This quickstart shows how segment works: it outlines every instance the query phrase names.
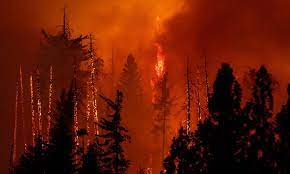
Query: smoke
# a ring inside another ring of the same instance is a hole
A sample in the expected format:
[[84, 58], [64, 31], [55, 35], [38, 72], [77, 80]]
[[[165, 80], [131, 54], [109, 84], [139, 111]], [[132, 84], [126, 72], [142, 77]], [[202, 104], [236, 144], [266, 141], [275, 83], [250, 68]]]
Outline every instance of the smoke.
[[[0, 137], [6, 141], [1, 144], [1, 155], [0, 163], [7, 167], [8, 161], [8, 137], [11, 133], [16, 74], [18, 65], [24, 64], [24, 75], [28, 73], [37, 58], [41, 36], [39, 31], [43, 28], [51, 33], [55, 33], [62, 22], [62, 8], [67, 5], [69, 21], [74, 35], [92, 33], [95, 38], [97, 52], [105, 61], [105, 66], [109, 66], [113, 47], [116, 56], [118, 68], [120, 70], [127, 55], [131, 53], [135, 56], [145, 79], [150, 79], [156, 59], [154, 44], [156, 37], [156, 17], [160, 17], [162, 24], [162, 34], [157, 38], [163, 47], [169, 69], [169, 73], [172, 83], [179, 84], [178, 90], [184, 89], [180, 77], [184, 75], [184, 65], [187, 57], [191, 57], [191, 64], [198, 63], [203, 59], [199, 56], [207, 55], [210, 71], [210, 78], [212, 82], [217, 67], [224, 61], [231, 63], [237, 72], [238, 79], [249, 67], [256, 67], [260, 64], [266, 64], [274, 74], [275, 78], [279, 81], [283, 91], [287, 88], [285, 84], [290, 78], [289, 64], [290, 28], [290, 2], [286, 0], [221, 0], [217, 1], [205, 0], [148, 0], [144, 1], [136, 0], [121, 0], [117, 1], [111, 0], [49, 0], [37, 1], [31, 0], [6, 1], [1, 4], [0, 10], [1, 22], [0, 27], [1, 35], [0, 50], [2, 59], [0, 72], [2, 81], [0, 91], [2, 99], [0, 105], [1, 113], [0, 124], [1, 128]], [[24, 81], [28, 82], [28, 76], [24, 76]], [[4, 166], [0, 172], [5, 173]]]
[[[211, 63], [218, 63], [225, 61], [241, 66], [248, 66], [254, 64], [260, 64], [262, 63], [269, 64], [273, 63], [274, 68], [281, 66], [279, 62], [283, 62], [289, 65], [289, 61], [285, 58], [289, 53], [288, 49], [290, 45], [290, 14], [287, 12], [290, 6], [290, 2], [285, 0], [270, 0], [266, 1], [258, 0], [224, 0], [220, 1], [200, 0], [186, 0], [182, 10], [165, 22], [165, 32], [159, 37], [168, 53], [176, 60], [176, 57], [182, 58], [193, 55], [195, 59], [204, 54], [208, 55]], [[273, 62], [274, 58], [276, 63]]]
[[[28, 75], [37, 62], [41, 38], [41, 29], [44, 29], [50, 33], [56, 33], [62, 23], [63, 8], [66, 4], [68, 11], [68, 16], [70, 25], [73, 30], [73, 35], [86, 34], [92, 33], [94, 36], [97, 50], [97, 54], [104, 58], [105, 62], [105, 66], [110, 66], [110, 61], [112, 48], [114, 48], [118, 69], [122, 69], [123, 61], [130, 52], [136, 57], [138, 64], [144, 64], [144, 67], [149, 66], [146, 62], [155, 60], [154, 56], [150, 57], [151, 54], [149, 50], [155, 51], [153, 42], [155, 35], [155, 20], [158, 15], [163, 19], [169, 18], [176, 10], [180, 5], [179, 0], [168, 0], [166, 3], [162, 0], [149, 0], [145, 1], [133, 0], [121, 0], [117, 1], [101, 0], [46, 0], [40, 1], [28, 0], [26, 1], [16, 0], [14, 1], [2, 1], [0, 9], [0, 15], [1, 19], [0, 30], [2, 34], [0, 43], [1, 61], [0, 75], [1, 79], [0, 92], [2, 100], [0, 102], [1, 117], [0, 118], [0, 139], [4, 141], [0, 144], [0, 162], [4, 167], [0, 168], [0, 173], [7, 173], [9, 158], [9, 146], [11, 142], [15, 92], [15, 84], [17, 69], [22, 63], [23, 67], [25, 89], [25, 93], [28, 94], [29, 77]], [[146, 70], [141, 65], [143, 73]], [[29, 113], [28, 108], [25, 112]], [[26, 99], [28, 103], [30, 99]]]

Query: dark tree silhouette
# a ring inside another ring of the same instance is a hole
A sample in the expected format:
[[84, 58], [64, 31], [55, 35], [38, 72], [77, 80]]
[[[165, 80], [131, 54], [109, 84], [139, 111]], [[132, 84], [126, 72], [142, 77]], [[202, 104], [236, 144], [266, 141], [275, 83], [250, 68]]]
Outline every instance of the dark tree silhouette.
[[246, 161], [247, 163], [243, 165], [243, 167], [247, 173], [264, 173], [262, 174], [271, 173], [275, 173], [275, 169], [276, 163], [274, 153], [275, 140], [274, 129], [272, 122], [273, 104], [273, 97], [272, 93], [273, 89], [273, 83], [271, 75], [264, 66], [261, 66], [259, 70], [255, 73], [255, 82], [252, 89], [252, 99], [247, 103], [245, 108], [243, 112], [245, 133], [243, 140], [244, 143], [242, 161]]
[[131, 53], [127, 58], [127, 59], [124, 66], [123, 71], [121, 74], [120, 80], [119, 82], [120, 90], [123, 92], [127, 99], [123, 100], [125, 101], [127, 100], [133, 103], [134, 101], [136, 102], [140, 102], [140, 100], [139, 98], [142, 94], [141, 80], [141, 76], [139, 70], [138, 71], [138, 66], [135, 59]]
[[34, 174], [45, 173], [47, 169], [46, 162], [47, 162], [48, 154], [48, 147], [46, 142], [44, 142], [42, 137], [40, 136], [36, 136], [34, 142], [34, 146], [28, 146], [27, 150], [21, 156], [19, 162], [19, 164], [15, 167], [13, 172], [11, 173], [20, 174]]
[[289, 167], [290, 159], [290, 84], [288, 84], [288, 91], [287, 89], [288, 95], [288, 100], [286, 104], [282, 107], [281, 111], [277, 114], [276, 123], [277, 124], [276, 131], [279, 137], [277, 152], [277, 161], [279, 170], [281, 174], [285, 174], [290, 173], [290, 165]]
[[188, 134], [187, 130], [182, 127], [179, 130], [177, 137], [173, 137], [172, 143], [170, 147], [170, 155], [166, 157], [163, 163], [165, 169], [167, 173], [171, 173], [173, 174], [177, 171], [178, 174], [194, 173], [197, 172], [195, 169], [197, 162], [198, 157], [197, 150], [195, 149], [197, 145], [192, 133], [190, 131]]
[[[150, 106], [146, 104], [145, 99], [143, 95], [142, 81], [140, 72], [137, 64], [135, 59], [131, 53], [127, 58], [125, 63], [120, 77], [118, 86], [120, 90], [124, 93], [124, 100], [123, 104], [124, 108], [124, 117], [123, 121], [128, 125], [128, 129], [132, 138], [135, 140], [126, 147], [128, 153], [128, 157], [132, 162], [137, 164], [141, 159], [147, 155], [143, 148], [147, 147], [143, 137], [139, 135], [144, 135], [144, 132], [147, 133], [145, 130], [151, 122], [149, 122], [148, 115], [149, 115], [147, 110]], [[136, 166], [132, 165], [129, 172], [134, 172], [137, 170]], [[138, 155], [136, 155], [136, 151], [138, 151]]]
[[209, 153], [212, 155], [212, 161], [209, 162], [208, 167], [209, 173], [221, 173], [228, 172], [232, 173], [236, 165], [235, 163], [236, 143], [237, 141], [236, 136], [238, 129], [237, 125], [239, 121], [241, 97], [241, 89], [239, 84], [233, 75], [233, 71], [229, 64], [222, 64], [222, 67], [218, 71], [216, 79], [213, 86], [213, 92], [210, 96], [209, 101], [209, 112], [210, 116], [209, 120], [206, 120], [207, 128], [212, 128], [207, 131], [207, 134], [201, 134], [207, 137], [200, 137], [204, 144], [207, 140], [208, 142]]
[[72, 173], [76, 170], [75, 162], [76, 163], [74, 155], [75, 155], [75, 145], [74, 138], [75, 134], [73, 125], [73, 117], [74, 113], [73, 106], [74, 108], [73, 97], [74, 95], [73, 88], [70, 88], [67, 92], [63, 91], [59, 101], [57, 102], [55, 111], [54, 112], [54, 124], [51, 131], [50, 136], [51, 134], [50, 140], [49, 155], [48, 168], [46, 173], [49, 174], [57, 173], [61, 174], [61, 173], [65, 174]]
[[140, 122], [140, 117], [143, 115], [144, 111], [144, 103], [142, 103], [143, 91], [141, 85], [141, 76], [136, 62], [134, 57], [130, 54], [127, 58], [127, 60], [124, 66], [123, 71], [121, 74], [119, 82], [119, 89], [123, 92], [124, 96], [124, 114], [125, 112], [127, 119], [125, 120], [136, 123], [132, 128], [135, 132], [138, 127], [135, 126], [139, 126], [138, 122]]
[[83, 157], [82, 166], [79, 172], [79, 174], [100, 174], [104, 173], [103, 168], [103, 161], [102, 163], [103, 155], [103, 151], [101, 147], [98, 143], [94, 143], [89, 145], [88, 144], [88, 149], [86, 154]]
[[126, 128], [122, 126], [121, 121], [121, 112], [123, 96], [122, 92], [117, 91], [115, 102], [102, 95], [99, 96], [108, 104], [108, 106], [112, 109], [113, 113], [109, 115], [109, 119], [103, 118], [100, 121], [99, 126], [104, 134], [97, 135], [97, 137], [103, 138], [105, 143], [104, 152], [105, 156], [103, 160], [105, 164], [104, 165], [104, 172], [114, 174], [122, 174], [126, 173], [130, 163], [130, 161], [125, 158], [124, 150], [123, 149], [122, 144], [128, 141], [130, 141], [130, 137]]
[[[49, 66], [52, 65], [54, 69], [54, 73], [58, 75], [57, 76], [54, 81], [58, 85], [56, 86], [65, 87], [70, 85], [70, 81], [73, 77], [73, 68], [72, 68], [74, 64], [79, 65], [81, 61], [86, 60], [86, 56], [87, 52], [85, 48], [86, 47], [83, 42], [87, 37], [81, 35], [77, 37], [73, 37], [71, 33], [71, 29], [68, 21], [66, 9], [64, 9], [62, 29], [56, 34], [51, 34], [44, 30], [42, 32], [43, 38], [41, 44], [41, 53], [39, 61], [40, 66], [42, 71], [48, 74], [49, 70]], [[57, 92], [61, 92], [61, 88], [57, 88]], [[47, 79], [45, 75], [43, 79]]]

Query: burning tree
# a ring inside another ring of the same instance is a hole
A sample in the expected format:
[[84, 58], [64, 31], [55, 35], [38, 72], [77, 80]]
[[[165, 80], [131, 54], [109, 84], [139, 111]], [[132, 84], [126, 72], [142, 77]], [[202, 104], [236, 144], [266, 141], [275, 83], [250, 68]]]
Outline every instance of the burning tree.
[[171, 98], [170, 97], [170, 93], [168, 85], [168, 73], [166, 69], [165, 62], [165, 55], [161, 46], [162, 45], [156, 44], [157, 50], [157, 62], [155, 66], [155, 75], [152, 81], [153, 95], [153, 99], [152, 101], [154, 110], [157, 112], [156, 117], [154, 117], [153, 129], [154, 135], [158, 135], [162, 134], [162, 158], [164, 157], [166, 141], [166, 128], [167, 130], [168, 126], [166, 123], [169, 117], [170, 113], [170, 108], [172, 104]]

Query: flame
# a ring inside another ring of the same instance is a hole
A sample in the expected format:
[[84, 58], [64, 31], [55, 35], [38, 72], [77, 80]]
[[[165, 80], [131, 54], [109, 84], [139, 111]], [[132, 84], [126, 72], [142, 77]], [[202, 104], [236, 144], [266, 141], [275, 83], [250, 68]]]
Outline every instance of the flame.
[[48, 121], [47, 132], [47, 138], [49, 142], [49, 136], [50, 136], [49, 134], [51, 126], [51, 117], [52, 101], [53, 85], [53, 67], [51, 66], [50, 65], [49, 81], [49, 89], [48, 104], [48, 118], [47, 116]]
[[30, 78], [30, 97], [31, 107], [32, 123], [32, 128], [33, 144], [34, 146], [35, 134], [36, 136], [35, 132], [36, 128], [35, 127], [35, 118], [34, 103], [34, 98], [33, 83], [33, 76], [31, 73]]
[[40, 72], [37, 66], [36, 73], [36, 80], [37, 96], [37, 105], [38, 121], [38, 135], [41, 135], [42, 131], [42, 109], [41, 96], [40, 81]]
[[18, 88], [19, 88], [18, 79], [16, 82], [16, 89], [15, 104], [15, 114], [14, 123], [13, 138], [13, 142], [12, 146], [13, 150], [12, 155], [12, 163], [13, 165], [16, 161], [16, 157], [17, 149], [16, 145], [17, 145], [16, 139], [17, 141], [16, 137], [17, 139], [17, 130], [18, 114], [18, 99], [19, 95]]
[[[25, 124], [24, 111], [24, 94], [23, 83], [23, 79], [22, 68], [20, 65], [19, 75], [20, 75], [19, 79], [20, 83], [20, 99], [21, 109], [22, 125], [22, 130], [26, 129], [25, 128]], [[25, 151], [27, 147], [26, 138], [24, 134], [24, 143]]]
[[157, 49], [157, 62], [155, 66], [155, 70], [156, 74], [159, 79], [163, 77], [165, 73], [165, 56], [162, 46], [158, 43], [155, 44], [155, 45]]
[[157, 61], [155, 65], [155, 75], [151, 81], [151, 85], [153, 90], [153, 94], [152, 103], [155, 103], [158, 97], [158, 93], [159, 93], [157, 88], [158, 84], [164, 77], [166, 71], [165, 60], [165, 55], [162, 47], [159, 43], [155, 43], [156, 49], [157, 47], [157, 51], [156, 55]]

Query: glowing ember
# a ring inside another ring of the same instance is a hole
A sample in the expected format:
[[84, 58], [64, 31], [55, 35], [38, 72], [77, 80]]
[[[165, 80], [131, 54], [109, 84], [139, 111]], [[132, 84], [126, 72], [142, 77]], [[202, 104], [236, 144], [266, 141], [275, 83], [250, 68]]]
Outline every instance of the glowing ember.
[[48, 113], [47, 122], [48, 120], [47, 133], [47, 135], [48, 133], [47, 138], [49, 142], [49, 134], [51, 126], [51, 115], [52, 105], [52, 101], [53, 85], [53, 68], [54, 67], [50, 66], [49, 82], [49, 89], [48, 104]]
[[35, 122], [35, 118], [34, 103], [34, 98], [33, 83], [33, 77], [34, 76], [30, 75], [30, 96], [31, 106], [32, 122], [32, 129], [33, 143], [34, 146], [35, 135], [36, 135], [35, 131], [36, 133]]

